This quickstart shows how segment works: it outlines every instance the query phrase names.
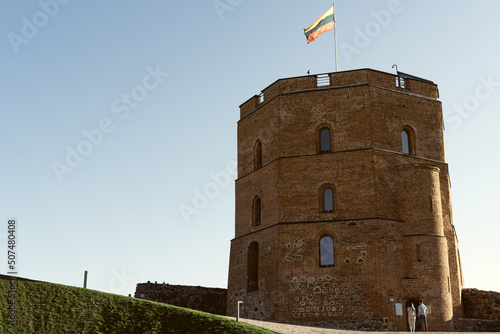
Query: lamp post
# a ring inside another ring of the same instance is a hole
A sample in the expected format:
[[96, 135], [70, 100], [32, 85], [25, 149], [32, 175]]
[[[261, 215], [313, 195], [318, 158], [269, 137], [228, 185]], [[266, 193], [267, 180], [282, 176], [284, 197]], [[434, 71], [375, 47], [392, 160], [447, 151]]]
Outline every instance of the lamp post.
[[240, 314], [240, 306], [243, 302], [242, 301], [238, 301], [237, 304], [237, 312], [236, 321], [239, 322]]

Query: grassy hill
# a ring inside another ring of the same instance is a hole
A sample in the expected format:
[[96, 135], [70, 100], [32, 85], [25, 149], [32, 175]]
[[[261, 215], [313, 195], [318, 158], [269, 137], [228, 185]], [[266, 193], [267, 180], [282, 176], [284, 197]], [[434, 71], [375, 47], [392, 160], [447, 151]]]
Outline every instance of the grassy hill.
[[210, 333], [243, 333], [270, 334], [274, 332], [207, 313], [182, 308], [169, 305], [80, 288], [24, 279], [16, 278], [15, 310], [16, 322], [15, 326], [10, 324], [9, 311], [11, 278], [0, 274], [0, 334], [19, 334], [23, 333], [52, 334], [117, 333], [121, 334], [134, 333]]

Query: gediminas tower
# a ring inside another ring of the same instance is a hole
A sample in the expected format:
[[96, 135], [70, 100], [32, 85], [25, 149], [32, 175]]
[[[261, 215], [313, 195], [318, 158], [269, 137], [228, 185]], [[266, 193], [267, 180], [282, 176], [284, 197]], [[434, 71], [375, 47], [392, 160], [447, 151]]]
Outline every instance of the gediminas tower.
[[228, 288], [228, 315], [235, 315], [237, 302], [241, 300], [241, 317], [281, 322], [379, 329], [407, 330], [406, 306], [422, 298], [429, 308], [428, 324], [433, 331], [453, 331], [453, 317], [461, 317], [461, 291], [463, 283], [457, 240], [452, 220], [448, 166], [445, 160], [442, 107], [438, 97], [438, 88], [433, 82], [399, 72], [395, 75], [369, 69], [356, 70], [278, 80], [241, 105], [238, 126], [238, 177], [236, 181], [236, 209], [235, 236], [231, 243]]

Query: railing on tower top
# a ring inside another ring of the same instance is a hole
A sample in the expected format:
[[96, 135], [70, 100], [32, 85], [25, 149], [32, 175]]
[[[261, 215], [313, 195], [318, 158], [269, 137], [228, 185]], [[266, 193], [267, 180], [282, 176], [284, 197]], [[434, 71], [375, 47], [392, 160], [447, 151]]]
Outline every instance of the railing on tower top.
[[330, 84], [330, 76], [327, 72], [327, 74], [318, 74], [317, 77], [317, 87], [322, 87], [329, 86]]

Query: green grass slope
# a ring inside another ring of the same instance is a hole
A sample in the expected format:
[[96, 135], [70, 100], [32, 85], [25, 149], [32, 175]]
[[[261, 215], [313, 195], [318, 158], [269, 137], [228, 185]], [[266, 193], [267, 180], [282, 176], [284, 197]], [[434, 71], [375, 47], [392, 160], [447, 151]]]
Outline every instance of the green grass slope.
[[272, 334], [274, 332], [207, 313], [182, 308], [160, 303], [153, 302], [80, 288], [18, 278], [15, 281], [16, 285], [15, 302], [15, 325], [10, 325], [10, 303], [12, 299], [9, 295], [11, 288], [11, 278], [0, 274], [0, 334], [19, 334], [23, 333], [54, 334], [117, 333], [121, 334], [134, 333], [197, 333], [223, 333], [227, 334], [238, 333]]

